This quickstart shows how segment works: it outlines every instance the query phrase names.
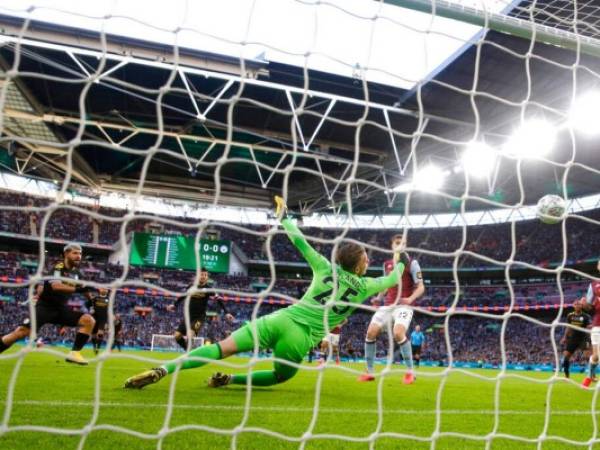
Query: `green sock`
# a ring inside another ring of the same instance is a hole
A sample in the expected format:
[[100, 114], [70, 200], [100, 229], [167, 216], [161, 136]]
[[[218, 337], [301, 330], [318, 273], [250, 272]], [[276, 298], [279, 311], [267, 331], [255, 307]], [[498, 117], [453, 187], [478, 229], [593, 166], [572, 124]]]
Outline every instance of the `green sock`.
[[[222, 356], [221, 350], [219, 344], [212, 344], [197, 348], [175, 361], [167, 363], [162, 366], [167, 372], [169, 374], [173, 373], [179, 366], [181, 370], [200, 367], [208, 363], [208, 361], [190, 360], [185, 359], [190, 356], [203, 358], [211, 360], [220, 360]], [[185, 360], [180, 364], [181, 359]]]
[[[251, 384], [254, 386], [270, 386], [284, 382], [290, 379], [298, 372], [298, 368], [280, 363], [275, 363], [275, 367], [274, 370], [253, 371], [251, 377]], [[244, 374], [237, 374], [232, 375], [231, 384], [246, 384], [248, 380], [248, 375]]]
[[[251, 377], [251, 384], [254, 386], [270, 386], [276, 384], [280, 382], [277, 378], [274, 371], [265, 370], [261, 371], [253, 371]], [[246, 374], [232, 374], [231, 384], [246, 384], [248, 377]]]

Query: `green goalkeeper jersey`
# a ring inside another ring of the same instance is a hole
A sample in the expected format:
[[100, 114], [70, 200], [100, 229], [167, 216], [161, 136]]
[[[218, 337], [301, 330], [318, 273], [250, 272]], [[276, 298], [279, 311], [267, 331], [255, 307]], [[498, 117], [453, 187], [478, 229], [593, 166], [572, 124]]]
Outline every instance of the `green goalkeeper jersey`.
[[[343, 270], [340, 266], [336, 266], [335, 279], [330, 261], [316, 251], [307, 241], [295, 223], [286, 217], [281, 223], [291, 241], [301, 253], [313, 271], [313, 279], [309, 287], [299, 302], [278, 312], [310, 328], [312, 339], [315, 345], [320, 342], [329, 330], [336, 327], [355, 311], [357, 305], [363, 303], [367, 298], [396, 285], [400, 282], [404, 267], [403, 263], [398, 263], [392, 272], [385, 276], [376, 278], [359, 276]], [[335, 290], [334, 280], [338, 282]], [[335, 298], [332, 297], [335, 291]]]

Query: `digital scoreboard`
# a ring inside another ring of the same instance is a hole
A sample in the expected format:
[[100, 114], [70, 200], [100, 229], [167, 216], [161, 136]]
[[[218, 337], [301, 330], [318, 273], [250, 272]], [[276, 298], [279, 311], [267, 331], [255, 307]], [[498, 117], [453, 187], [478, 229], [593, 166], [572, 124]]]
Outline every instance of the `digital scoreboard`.
[[[163, 268], [196, 270], [196, 257], [194, 249], [194, 237], [177, 235], [165, 235], [135, 232], [133, 236], [129, 261], [131, 265]], [[230, 241], [200, 239], [200, 266], [211, 272], [227, 273], [229, 269], [230, 253]]]

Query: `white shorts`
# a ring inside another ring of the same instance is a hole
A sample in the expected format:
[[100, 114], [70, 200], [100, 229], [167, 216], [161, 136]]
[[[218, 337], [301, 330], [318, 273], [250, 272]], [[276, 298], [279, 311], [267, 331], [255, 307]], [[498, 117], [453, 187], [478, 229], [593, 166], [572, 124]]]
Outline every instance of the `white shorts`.
[[407, 331], [408, 330], [413, 316], [413, 311], [411, 308], [404, 306], [385, 306], [379, 308], [372, 317], [371, 322], [376, 324], [383, 328], [391, 324], [394, 326], [399, 325], [403, 325]]
[[330, 344], [335, 347], [339, 346], [340, 335], [339, 334], [335, 334], [331, 333], [324, 338], [322, 342], [326, 342]]
[[600, 345], [600, 327], [599, 327], [596, 326], [591, 329], [591, 341], [592, 345], [596, 346]]

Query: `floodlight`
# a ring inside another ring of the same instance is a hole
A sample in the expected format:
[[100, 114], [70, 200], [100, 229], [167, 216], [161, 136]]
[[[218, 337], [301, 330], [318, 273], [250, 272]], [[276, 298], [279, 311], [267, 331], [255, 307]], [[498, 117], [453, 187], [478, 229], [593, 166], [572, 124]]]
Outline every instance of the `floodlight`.
[[598, 107], [600, 104], [600, 92], [594, 91], [577, 98], [573, 103], [569, 112], [569, 125], [578, 131], [588, 135], [592, 135], [600, 133], [600, 125], [598, 122]]
[[446, 174], [438, 167], [434, 165], [429, 165], [418, 171], [417, 172], [414, 177], [413, 183], [415, 189], [428, 192], [433, 192], [437, 191], [442, 187]]
[[508, 140], [504, 147], [504, 152], [509, 155], [521, 158], [534, 158], [546, 155], [553, 147], [556, 141], [556, 131], [553, 125], [546, 121], [539, 119], [532, 119], [523, 123]]
[[465, 150], [462, 155], [461, 160], [463, 166], [466, 173], [470, 176], [481, 178], [488, 176], [495, 166], [496, 160], [496, 153], [490, 146], [482, 142], [472, 142], [467, 145]]

